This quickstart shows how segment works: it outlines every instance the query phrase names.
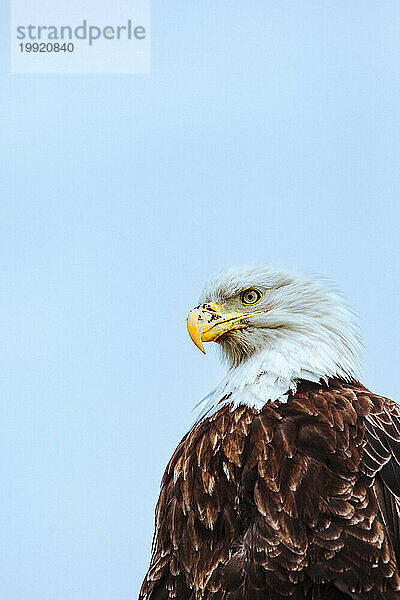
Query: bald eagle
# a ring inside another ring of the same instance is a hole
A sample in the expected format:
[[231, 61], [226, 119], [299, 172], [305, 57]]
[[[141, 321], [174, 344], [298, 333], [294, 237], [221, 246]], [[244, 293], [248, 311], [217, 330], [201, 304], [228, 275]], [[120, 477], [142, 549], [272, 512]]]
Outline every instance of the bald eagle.
[[203, 342], [217, 341], [230, 367], [224, 380], [206, 397], [200, 418], [180, 442], [164, 473], [156, 513], [156, 523], [151, 562], [140, 592], [140, 600], [211, 600], [356, 599], [400, 600], [400, 464], [400, 412], [397, 404], [366, 389], [358, 380], [360, 339], [351, 312], [340, 295], [322, 281], [272, 267], [226, 270], [206, 284], [197, 307], [188, 314], [188, 330], [193, 342], [204, 352]]

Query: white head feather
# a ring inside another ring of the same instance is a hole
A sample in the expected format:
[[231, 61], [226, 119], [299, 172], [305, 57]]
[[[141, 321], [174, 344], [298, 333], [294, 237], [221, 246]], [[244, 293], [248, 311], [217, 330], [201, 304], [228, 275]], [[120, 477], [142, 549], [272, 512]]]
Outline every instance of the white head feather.
[[223, 355], [230, 367], [226, 377], [206, 399], [206, 412], [227, 396], [226, 401], [260, 407], [268, 400], [286, 401], [288, 392], [295, 389], [299, 380], [319, 382], [335, 377], [347, 380], [357, 379], [359, 371], [361, 342], [352, 311], [348, 308], [340, 294], [334, 290], [323, 280], [274, 267], [260, 266], [256, 267], [224, 270], [206, 284], [200, 298], [200, 304], [213, 301], [231, 310], [247, 312], [240, 300], [240, 293], [245, 289], [254, 287], [262, 293], [262, 298], [256, 308], [262, 313], [248, 320], [247, 328], [227, 332], [218, 339]]

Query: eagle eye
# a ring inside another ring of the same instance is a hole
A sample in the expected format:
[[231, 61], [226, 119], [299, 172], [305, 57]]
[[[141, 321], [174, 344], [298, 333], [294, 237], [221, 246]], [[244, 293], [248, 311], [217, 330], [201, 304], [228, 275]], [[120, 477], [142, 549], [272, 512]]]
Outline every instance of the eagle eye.
[[260, 301], [262, 297], [262, 293], [258, 290], [254, 288], [249, 288], [247, 289], [242, 291], [240, 295], [240, 298], [243, 305], [252, 305], [256, 304]]

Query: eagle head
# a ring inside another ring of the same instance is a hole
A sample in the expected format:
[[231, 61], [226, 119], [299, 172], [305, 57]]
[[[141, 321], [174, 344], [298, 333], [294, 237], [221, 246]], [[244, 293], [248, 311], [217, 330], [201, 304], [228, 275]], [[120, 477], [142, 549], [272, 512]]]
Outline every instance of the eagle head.
[[293, 369], [314, 373], [318, 379], [337, 376], [349, 379], [354, 378], [358, 367], [360, 340], [353, 313], [347, 306], [342, 297], [323, 280], [282, 269], [266, 266], [247, 268], [231, 268], [223, 271], [206, 283], [201, 295], [198, 306], [190, 312], [187, 321], [189, 334], [198, 348], [204, 352], [203, 342], [215, 341], [220, 345], [223, 356], [233, 368], [257, 357], [261, 358], [264, 365], [281, 361], [284, 370]]

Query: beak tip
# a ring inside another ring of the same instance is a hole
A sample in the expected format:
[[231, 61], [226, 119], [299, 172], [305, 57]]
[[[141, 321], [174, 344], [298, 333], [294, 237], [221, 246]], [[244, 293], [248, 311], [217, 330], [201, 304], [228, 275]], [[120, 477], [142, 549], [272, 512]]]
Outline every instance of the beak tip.
[[205, 354], [206, 353], [203, 346], [201, 338], [201, 333], [199, 327], [198, 312], [195, 308], [189, 315], [187, 319], [187, 326], [189, 334], [192, 340], [197, 347]]
[[196, 335], [192, 336], [192, 334], [190, 337], [196, 346], [202, 353], [206, 354], [202, 342], [201, 337]]

